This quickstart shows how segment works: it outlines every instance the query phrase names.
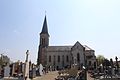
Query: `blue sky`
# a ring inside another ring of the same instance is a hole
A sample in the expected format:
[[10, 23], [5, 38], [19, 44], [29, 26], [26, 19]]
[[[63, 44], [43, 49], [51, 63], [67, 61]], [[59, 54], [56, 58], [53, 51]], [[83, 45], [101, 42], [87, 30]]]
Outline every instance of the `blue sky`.
[[50, 45], [74, 45], [76, 41], [78, 41], [82, 44], [84, 45], [88, 45], [90, 47], [95, 50], [96, 55], [100, 55], [99, 54], [103, 55], [109, 59], [109, 58], [117, 56], [120, 58], [119, 52], [120, 48], [119, 46], [120, 44], [120, 14], [120, 0], [0, 0], [0, 54], [9, 55], [7, 56], [11, 58], [11, 60], [15, 61], [19, 60], [24, 61], [25, 59], [25, 53], [27, 49], [30, 50], [30, 59], [31, 61], [36, 63], [39, 41], [39, 34], [41, 31], [45, 15], [45, 10], [46, 12], [48, 26], [50, 37]]

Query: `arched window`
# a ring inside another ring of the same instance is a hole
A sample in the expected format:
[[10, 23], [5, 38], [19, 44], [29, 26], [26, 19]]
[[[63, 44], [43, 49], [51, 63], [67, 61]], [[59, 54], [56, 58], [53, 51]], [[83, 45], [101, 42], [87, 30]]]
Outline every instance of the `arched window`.
[[66, 62], [69, 62], [69, 58], [67, 54], [66, 57]]
[[89, 64], [90, 67], [91, 65], [91, 61], [90, 60], [88, 64]]
[[80, 60], [80, 56], [78, 52], [77, 54], [77, 60], [79, 63]]
[[94, 62], [94, 68], [96, 68], [96, 62]]
[[58, 62], [60, 62], [60, 56], [58, 54]]
[[56, 56], [54, 54], [54, 66], [56, 62]]
[[49, 62], [51, 62], [51, 56], [49, 56]]
[[43, 38], [43, 45], [45, 45], [45, 38]]
[[41, 44], [44, 45], [45, 43], [45, 38], [41, 38]]
[[41, 38], [41, 43], [43, 46], [44, 42], [44, 38]]
[[62, 55], [62, 65], [64, 68], [64, 55]]
[[42, 39], [41, 37], [40, 42], [42, 45]]
[[62, 61], [64, 61], [64, 55], [62, 55]]
[[56, 58], [55, 59], [55, 54], [54, 57], [54, 62]]

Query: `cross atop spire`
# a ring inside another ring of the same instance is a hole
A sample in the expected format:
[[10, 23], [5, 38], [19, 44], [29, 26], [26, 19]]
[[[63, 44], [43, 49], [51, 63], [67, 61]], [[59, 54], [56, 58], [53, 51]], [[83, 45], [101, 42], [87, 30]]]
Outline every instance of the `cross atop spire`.
[[42, 30], [40, 34], [44, 33], [42, 34], [48, 34], [48, 30], [47, 25], [46, 14], [45, 16], [43, 26]]

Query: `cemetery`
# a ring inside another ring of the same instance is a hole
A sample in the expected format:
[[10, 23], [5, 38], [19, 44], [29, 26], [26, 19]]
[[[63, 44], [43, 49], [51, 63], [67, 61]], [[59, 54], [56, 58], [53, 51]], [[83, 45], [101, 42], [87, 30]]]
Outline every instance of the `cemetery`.
[[119, 61], [117, 56], [116, 55], [115, 60], [114, 62], [111, 58], [110, 60], [106, 59], [102, 60], [102, 61], [100, 64], [98, 60], [97, 62], [97, 67], [95, 68], [88, 68], [87, 64], [86, 66], [82, 66], [82, 68], [80, 69], [74, 65], [75, 63], [71, 65], [72, 66], [64, 69], [59, 70], [55, 69], [52, 69], [50, 66], [47, 70], [47, 67], [43, 66], [41, 65], [43, 64], [37, 65], [36, 65], [30, 61], [29, 60], [29, 50], [27, 50], [26, 55], [26, 57], [25, 62], [20, 62], [20, 61], [12, 63], [7, 63], [2, 66], [0, 66], [0, 78], [3, 79], [11, 79], [13, 78], [17, 80], [29, 80], [33, 79], [32, 80], [36, 78], [36, 77], [40, 77], [41, 76], [46, 75], [46, 73], [51, 72], [57, 70], [59, 75], [54, 79], [57, 80], [88, 80], [87, 77], [88, 74], [91, 75], [89, 76], [95, 80], [120, 80], [120, 61]]
[[[1, 70], [0, 68], [0, 78], [10, 78], [11, 77], [19, 79], [19, 78], [28, 78], [32, 79], [36, 77], [37, 76], [43, 75], [42, 69], [43, 69], [42, 65], [38, 67], [32, 63], [29, 62], [29, 67], [28, 65], [26, 69], [25, 65], [26, 67], [26, 64], [21, 62], [18, 64], [19, 63], [15, 63], [8, 65], [4, 66]], [[37, 70], [38, 72], [36, 75]], [[29, 79], [25, 79], [27, 80]]]
[[[85, 65], [87, 66], [82, 66], [82, 69], [80, 69], [74, 65], [75, 63], [68, 68], [64, 69], [58, 70], [58, 74], [60, 74], [54, 79], [57, 80], [87, 80], [87, 74], [90, 74], [90, 77], [96, 80], [120, 80], [120, 60], [119, 62], [117, 55], [114, 62], [112, 59], [108, 60], [106, 59], [102, 60], [102, 62], [97, 61], [97, 67], [95, 68], [86, 68], [89, 66]], [[49, 72], [57, 70], [58, 69], [52, 69], [50, 66], [47, 70], [47, 67], [43, 67], [42, 64], [38, 65], [36, 65], [30, 61], [29, 60], [29, 50], [27, 50], [26, 55], [26, 57], [25, 62], [20, 62], [20, 61], [12, 63], [7, 63], [2, 66], [0, 66], [0, 78], [3, 79], [8, 79], [13, 78], [17, 80], [30, 80], [35, 78], [38, 77], [42, 76]]]
[[120, 69], [119, 65], [120, 67], [119, 62], [117, 56], [115, 58], [116, 61], [113, 61], [111, 58], [110, 60], [104, 59], [100, 65], [98, 66], [97, 67], [97, 68], [89, 72], [91, 75], [91, 77], [95, 78], [95, 79], [108, 80], [108, 79], [113, 80], [120, 80]]
[[90, 79], [86, 78], [86, 73], [88, 75], [89, 74], [92, 79], [95, 80], [120, 80], [120, 67], [119, 62], [117, 57], [115, 57], [116, 62], [115, 60], [114, 62], [111, 58], [110, 60], [104, 59], [100, 65], [98, 65], [96, 69], [85, 69], [84, 66], [82, 70], [80, 70], [75, 67], [73, 67], [69, 69], [62, 70], [58, 72], [59, 74], [59, 76], [55, 79], [58, 80], [88, 80]]
[[29, 50], [27, 50], [26, 54], [26, 58], [25, 62], [20, 62], [20, 61], [13, 63], [9, 64], [11, 63], [8, 63], [4, 65], [3, 64], [0, 68], [0, 78], [3, 79], [8, 79], [13, 78], [19, 80], [29, 80], [35, 78], [37, 76], [42, 76], [43, 74], [43, 67], [41, 63], [39, 66], [38, 66], [33, 63], [30, 62], [32, 61], [28, 61], [29, 59], [28, 58], [29, 54]]

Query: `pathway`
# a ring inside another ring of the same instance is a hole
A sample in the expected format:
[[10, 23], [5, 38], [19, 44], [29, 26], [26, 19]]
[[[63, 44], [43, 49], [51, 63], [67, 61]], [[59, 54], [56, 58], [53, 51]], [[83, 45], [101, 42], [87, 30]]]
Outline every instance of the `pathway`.
[[45, 75], [43, 75], [39, 77], [34, 78], [33, 80], [55, 80], [55, 79], [58, 75], [58, 71], [52, 71], [54, 72], [50, 72]]

